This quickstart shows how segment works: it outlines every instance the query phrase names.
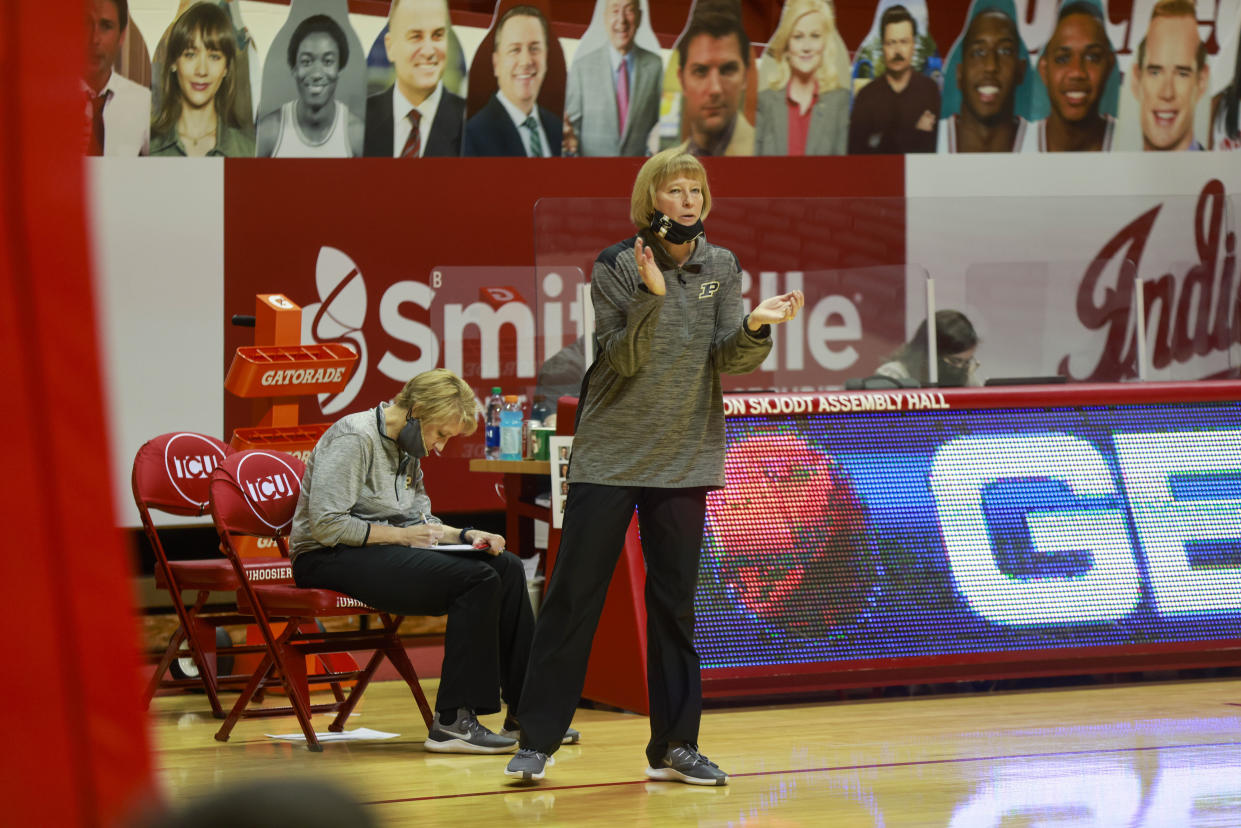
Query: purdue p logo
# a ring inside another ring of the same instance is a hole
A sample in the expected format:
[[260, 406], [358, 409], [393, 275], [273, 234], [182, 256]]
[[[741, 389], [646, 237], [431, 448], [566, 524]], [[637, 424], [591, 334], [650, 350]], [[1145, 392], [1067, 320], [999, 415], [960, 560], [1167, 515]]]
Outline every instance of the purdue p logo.
[[698, 297], [700, 299], [712, 298], [718, 290], [721, 284], [717, 281], [704, 282], [700, 287], [700, 293]]

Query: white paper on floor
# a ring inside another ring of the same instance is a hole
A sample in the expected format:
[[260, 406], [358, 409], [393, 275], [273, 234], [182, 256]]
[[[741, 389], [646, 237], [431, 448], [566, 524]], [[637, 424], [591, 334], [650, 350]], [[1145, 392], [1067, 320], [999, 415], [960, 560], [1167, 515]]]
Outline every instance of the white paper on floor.
[[[322, 742], [392, 739], [401, 734], [384, 732], [366, 728], [357, 728], [340, 732], [316, 732], [317, 739]], [[302, 732], [285, 734], [264, 734], [269, 738], [283, 740], [305, 742], [306, 738]]]

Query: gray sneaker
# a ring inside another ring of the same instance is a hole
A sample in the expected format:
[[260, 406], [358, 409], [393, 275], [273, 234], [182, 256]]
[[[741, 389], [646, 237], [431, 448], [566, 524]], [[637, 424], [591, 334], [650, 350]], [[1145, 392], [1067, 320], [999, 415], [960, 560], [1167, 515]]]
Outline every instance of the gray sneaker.
[[727, 774], [705, 756], [699, 753], [695, 745], [680, 745], [669, 747], [662, 760], [659, 767], [648, 767], [645, 773], [649, 779], [661, 781], [674, 781], [697, 785], [712, 786], [723, 786], [727, 784]]
[[548, 755], [532, 749], [522, 748], [510, 760], [505, 770], [505, 776], [519, 779], [527, 783], [544, 779], [545, 774], [545, 766], [555, 762], [554, 758]]
[[425, 749], [432, 752], [446, 753], [500, 754], [513, 752], [517, 747], [517, 740], [494, 733], [480, 723], [473, 712], [467, 708], [459, 708], [454, 723], [444, 724], [440, 713], [436, 714], [424, 745]]

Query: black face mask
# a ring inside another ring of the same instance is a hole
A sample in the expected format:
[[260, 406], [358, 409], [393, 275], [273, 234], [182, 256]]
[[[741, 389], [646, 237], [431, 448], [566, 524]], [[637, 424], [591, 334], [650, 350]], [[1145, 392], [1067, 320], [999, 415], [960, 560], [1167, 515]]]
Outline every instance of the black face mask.
[[938, 385], [944, 387], [964, 387], [969, 379], [969, 367], [954, 366], [940, 358], [938, 366]]
[[684, 244], [694, 240], [703, 234], [704, 228], [701, 219], [691, 226], [685, 226], [663, 214], [659, 210], [654, 210], [650, 221], [649, 228], [654, 235], [673, 244]]
[[407, 419], [396, 440], [398, 447], [408, 455], [416, 459], [420, 459], [428, 455], [424, 443], [420, 421], [407, 414]]

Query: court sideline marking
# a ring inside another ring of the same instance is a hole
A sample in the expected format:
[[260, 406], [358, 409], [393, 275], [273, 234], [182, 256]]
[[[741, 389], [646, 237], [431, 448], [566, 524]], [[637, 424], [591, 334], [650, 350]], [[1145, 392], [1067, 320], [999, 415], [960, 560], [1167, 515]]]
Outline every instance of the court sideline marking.
[[[897, 762], [834, 766], [814, 768], [775, 770], [730, 774], [729, 779], [782, 775], [925, 766], [1006, 760], [1101, 755], [1166, 750], [1241, 746], [1241, 742], [1208, 743], [1115, 748], [1074, 751], [1046, 752], [920, 760]], [[367, 801], [364, 805], [378, 805], [498, 795], [575, 790], [646, 784], [653, 780], [645, 779], [560, 786], [514, 785], [498, 790]]]

